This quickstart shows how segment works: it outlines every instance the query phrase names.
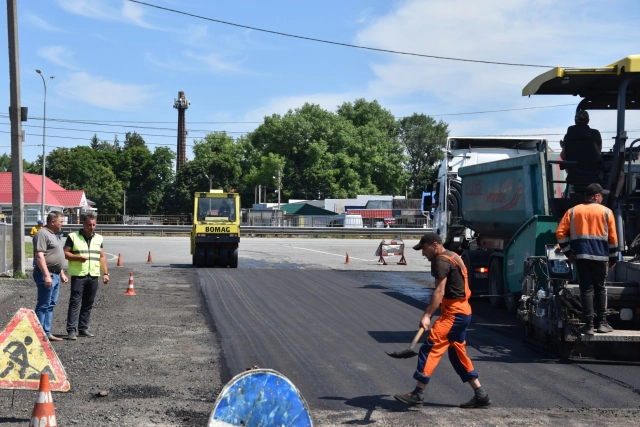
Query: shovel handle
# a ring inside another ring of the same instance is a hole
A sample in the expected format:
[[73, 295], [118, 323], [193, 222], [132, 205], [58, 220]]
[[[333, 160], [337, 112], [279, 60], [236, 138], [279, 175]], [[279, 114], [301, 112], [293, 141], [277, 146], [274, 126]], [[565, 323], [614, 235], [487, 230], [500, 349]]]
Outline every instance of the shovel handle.
[[413, 350], [425, 330], [423, 327], [420, 327], [415, 336], [409, 348], [409, 350]]

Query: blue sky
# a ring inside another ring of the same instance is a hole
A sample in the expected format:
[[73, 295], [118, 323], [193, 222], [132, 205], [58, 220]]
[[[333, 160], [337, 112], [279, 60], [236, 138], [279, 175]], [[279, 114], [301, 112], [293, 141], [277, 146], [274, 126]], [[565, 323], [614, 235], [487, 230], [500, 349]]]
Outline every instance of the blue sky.
[[[177, 111], [172, 108], [174, 98], [181, 89], [192, 103], [186, 114], [190, 144], [208, 131], [226, 131], [235, 136], [251, 131], [268, 115], [287, 112], [310, 101], [332, 111], [343, 102], [363, 98], [375, 100], [398, 117], [421, 112], [449, 122], [452, 135], [549, 135], [552, 147], [559, 147], [558, 141], [572, 120], [578, 98], [553, 96], [521, 97], [522, 87], [547, 68], [516, 67], [440, 60], [369, 51], [307, 41], [212, 22], [144, 6], [125, 0], [18, 0], [22, 106], [28, 106], [30, 117], [43, 117], [43, 83], [35, 68], [55, 78], [47, 83], [47, 149], [87, 145], [93, 133], [111, 142], [116, 133], [121, 141], [128, 129], [142, 134], [150, 147], [165, 145], [175, 148]], [[152, 4], [228, 22], [297, 35], [383, 49], [471, 59], [556, 66], [602, 66], [640, 51], [636, 42], [639, 38], [640, 3], [633, 0], [574, 0], [567, 2], [544, 0], [369, 0], [277, 1], [146, 0]], [[33, 119], [25, 123], [24, 159], [32, 161], [42, 152], [42, 121]], [[591, 125], [603, 132], [604, 147], [610, 146], [616, 121], [613, 113], [592, 113]], [[6, 49], [1, 57], [0, 97], [9, 105], [8, 55]], [[562, 105], [570, 106], [482, 114], [438, 116], [444, 114]], [[640, 115], [631, 112], [627, 121], [631, 137], [640, 137]], [[0, 152], [10, 153], [10, 135], [0, 132]], [[9, 132], [7, 113], [0, 113], [0, 131]], [[94, 124], [53, 121], [48, 119], [85, 120]], [[0, 36], [7, 47], [6, 30]], [[6, 12], [0, 15], [6, 28]]]

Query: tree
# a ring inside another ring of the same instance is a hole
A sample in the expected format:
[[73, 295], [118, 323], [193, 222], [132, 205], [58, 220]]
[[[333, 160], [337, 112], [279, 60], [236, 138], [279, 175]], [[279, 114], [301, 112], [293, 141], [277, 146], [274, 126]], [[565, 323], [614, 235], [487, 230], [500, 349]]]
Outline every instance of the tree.
[[[4, 152], [0, 157], [0, 172], [10, 172], [12, 169], [12, 164], [11, 157]], [[23, 159], [23, 173], [30, 173], [41, 174], [41, 162], [39, 166], [35, 163], [28, 162], [27, 160]]]
[[50, 152], [46, 160], [46, 166], [47, 176], [68, 190], [80, 189], [84, 191], [87, 198], [95, 202], [99, 213], [120, 213], [122, 206], [122, 197], [123, 191], [121, 183], [117, 180], [115, 174], [108, 168], [100, 163], [96, 153], [89, 146], [80, 146], [72, 148], [57, 148]]
[[[274, 115], [265, 118], [264, 123], [247, 136], [252, 146], [251, 157], [254, 161], [255, 171], [248, 175], [249, 184], [270, 184], [269, 173], [262, 164], [271, 153], [284, 161], [282, 187], [283, 195], [288, 198], [301, 198], [305, 199], [354, 197], [358, 194], [400, 194], [405, 185], [406, 177], [403, 168], [404, 159], [403, 148], [397, 136], [397, 126], [391, 113], [381, 108], [377, 102], [368, 102], [362, 99], [353, 104], [347, 103], [338, 108], [338, 113], [329, 112], [316, 105], [307, 104], [282, 116]], [[254, 182], [258, 178], [264, 182]]]
[[441, 120], [436, 122], [433, 117], [415, 113], [411, 116], [402, 118], [399, 122], [400, 137], [407, 155], [406, 168], [410, 175], [409, 181], [412, 196], [420, 198], [424, 185], [435, 181], [439, 162], [443, 159], [446, 142], [449, 133], [448, 124]]

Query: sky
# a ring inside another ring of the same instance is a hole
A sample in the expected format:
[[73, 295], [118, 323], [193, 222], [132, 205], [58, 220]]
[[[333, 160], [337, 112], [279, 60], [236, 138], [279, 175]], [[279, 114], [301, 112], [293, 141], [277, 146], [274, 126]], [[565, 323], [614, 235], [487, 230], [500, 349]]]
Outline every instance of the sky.
[[[154, 5], [229, 23], [225, 24], [143, 5], [127, 0], [18, 0], [21, 104], [28, 107], [30, 119], [22, 125], [26, 133], [22, 157], [33, 162], [42, 151], [44, 87], [38, 68], [47, 81], [45, 150], [86, 145], [95, 133], [102, 140], [124, 139], [126, 131], [137, 131], [151, 148], [163, 145], [176, 149], [177, 110], [172, 107], [179, 90], [192, 102], [186, 113], [189, 159], [192, 142], [215, 130], [237, 137], [255, 129], [268, 116], [294, 110], [308, 101], [334, 112], [339, 105], [359, 99], [376, 100], [398, 118], [420, 112], [448, 122], [451, 136], [530, 135], [546, 137], [554, 149], [572, 122], [578, 98], [566, 96], [521, 96], [522, 88], [533, 78], [555, 66], [586, 67], [607, 65], [631, 54], [638, 54], [640, 3], [635, 0], [574, 0], [566, 2], [547, 0], [363, 0], [336, 1], [252, 0], [229, 2], [205, 0], [145, 0]], [[264, 32], [257, 29], [372, 48], [474, 60], [540, 65], [545, 67], [513, 66], [446, 60], [366, 50]], [[612, 147], [616, 121], [614, 112], [593, 112], [590, 125], [602, 131], [604, 147]], [[5, 53], [0, 56], [0, 96], [10, 105], [6, 30], [1, 35]], [[0, 153], [10, 153], [10, 126], [6, 111], [0, 114]], [[640, 113], [630, 112], [626, 118], [630, 137], [640, 137]], [[512, 110], [477, 114], [463, 114], [496, 110]], [[6, 12], [0, 15], [6, 29]]]

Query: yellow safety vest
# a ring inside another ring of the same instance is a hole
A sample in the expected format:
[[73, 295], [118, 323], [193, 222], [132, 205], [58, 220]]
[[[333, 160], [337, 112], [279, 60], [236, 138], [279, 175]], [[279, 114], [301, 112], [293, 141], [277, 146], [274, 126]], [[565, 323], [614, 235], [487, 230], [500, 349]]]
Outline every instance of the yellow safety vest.
[[100, 276], [100, 255], [103, 239], [102, 235], [94, 234], [90, 242], [90, 246], [89, 248], [84, 236], [82, 235], [81, 230], [68, 235], [73, 243], [72, 252], [74, 255], [78, 255], [88, 257], [88, 261], [84, 262], [69, 260], [68, 263], [68, 267], [70, 276], [85, 276], [89, 275], [95, 277]]

